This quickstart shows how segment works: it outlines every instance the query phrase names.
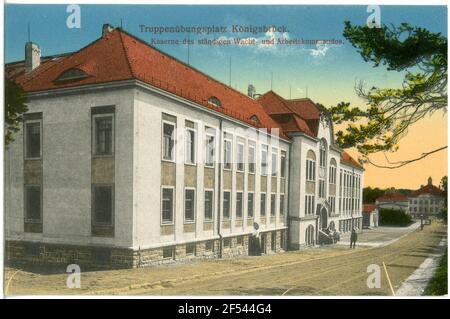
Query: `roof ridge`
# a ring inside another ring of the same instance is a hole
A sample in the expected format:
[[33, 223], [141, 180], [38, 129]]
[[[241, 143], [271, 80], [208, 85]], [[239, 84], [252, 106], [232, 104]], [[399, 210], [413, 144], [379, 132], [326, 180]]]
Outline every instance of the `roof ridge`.
[[280, 95], [275, 92], [272, 89], [267, 92], [266, 93], [266, 94], [270, 93], [274, 94], [278, 99], [279, 97], [280, 102], [292, 113], [296, 115], [297, 115], [304, 120], [305, 120], [304, 118], [300, 116], [290, 108], [286, 102], [286, 99], [285, 99]]
[[122, 33], [119, 31], [122, 29], [118, 28], [115, 30], [117, 30], [120, 38], [120, 42], [121, 42], [125, 57], [127, 64], [129, 68], [131, 74], [133, 78], [138, 78], [133, 69], [132, 65], [131, 65], [127, 49], [126, 48], [123, 40]]
[[[115, 30], [117, 30], [124, 34], [133, 38], [145, 45], [171, 59], [178, 63], [179, 63], [192, 70], [199, 73], [217, 83], [241, 95], [251, 101], [256, 102], [256, 101], [240, 91], [222, 82], [208, 74], [207, 74], [200, 70], [163, 51], [157, 48], [150, 44], [146, 41], [120, 28], [116, 28]], [[260, 104], [258, 103], [254, 103], [258, 105]]]

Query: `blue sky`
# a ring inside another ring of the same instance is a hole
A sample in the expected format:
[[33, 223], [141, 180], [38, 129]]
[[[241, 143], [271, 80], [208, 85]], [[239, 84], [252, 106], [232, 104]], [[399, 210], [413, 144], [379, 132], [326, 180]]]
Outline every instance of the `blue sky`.
[[[369, 14], [363, 6], [222, 6], [106, 5], [81, 5], [81, 29], [70, 29], [66, 27], [67, 5], [6, 5], [5, 18], [5, 61], [9, 62], [24, 59], [24, 45], [27, 40], [27, 23], [31, 24], [31, 40], [39, 44], [43, 55], [50, 55], [78, 50], [100, 36], [102, 23], [109, 23], [119, 27], [121, 18], [125, 30], [149, 42], [153, 39], [184, 39], [185, 34], [155, 35], [140, 32], [139, 25], [156, 26], [191, 25], [224, 25], [231, 29], [232, 24], [251, 25], [286, 25], [289, 38], [346, 40], [342, 37], [343, 21], [349, 20], [356, 24], [364, 24]], [[195, 67], [225, 83], [229, 82], [229, 59], [232, 59], [232, 86], [245, 92], [249, 83], [254, 83], [259, 94], [269, 90], [273, 72], [273, 89], [281, 95], [294, 98], [308, 96], [319, 103], [334, 104], [342, 100], [359, 102], [353, 90], [356, 81], [363, 80], [370, 85], [401, 85], [402, 74], [387, 71], [382, 67], [374, 68], [363, 60], [350, 44], [346, 42], [342, 45], [330, 45], [325, 48], [318, 48], [312, 45], [288, 46], [278, 46], [271, 48], [232, 46], [223, 47], [194, 45], [190, 47], [190, 64]], [[447, 8], [442, 6], [381, 6], [381, 23], [397, 25], [402, 22], [408, 22], [447, 35]], [[158, 48], [182, 60], [187, 61], [187, 47], [182, 45], [157, 45]], [[229, 38], [237, 36], [230, 33], [224, 34], [190, 36], [193, 40], [223, 36]], [[253, 37], [268, 38], [264, 33]], [[251, 34], [240, 34], [241, 37], [251, 37]]]

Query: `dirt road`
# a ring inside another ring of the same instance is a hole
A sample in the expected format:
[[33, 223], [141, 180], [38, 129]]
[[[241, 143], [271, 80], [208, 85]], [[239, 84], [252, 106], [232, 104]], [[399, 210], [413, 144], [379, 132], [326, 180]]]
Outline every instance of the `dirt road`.
[[[19, 271], [9, 283], [8, 294], [93, 294], [180, 295], [352, 295], [392, 295], [382, 267], [382, 261], [386, 264], [389, 275], [395, 290], [434, 250], [443, 237], [447, 234], [445, 225], [435, 222], [421, 231], [416, 231], [387, 246], [375, 248], [359, 248], [352, 250], [342, 246], [336, 246], [332, 248], [319, 248], [260, 257], [251, 257], [229, 260], [217, 260], [130, 270], [92, 272], [82, 273], [82, 289], [66, 289], [66, 274], [42, 274]], [[366, 282], [368, 276], [367, 267], [373, 263], [381, 267], [381, 288], [368, 289]], [[16, 269], [7, 269], [5, 283], [7, 284]]]

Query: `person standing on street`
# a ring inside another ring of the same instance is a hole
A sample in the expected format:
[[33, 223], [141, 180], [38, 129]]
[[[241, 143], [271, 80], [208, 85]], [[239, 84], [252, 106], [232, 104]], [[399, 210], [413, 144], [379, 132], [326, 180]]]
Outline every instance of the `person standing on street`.
[[350, 240], [350, 248], [355, 248], [357, 239], [357, 235], [356, 230], [357, 229], [353, 228], [351, 233]]

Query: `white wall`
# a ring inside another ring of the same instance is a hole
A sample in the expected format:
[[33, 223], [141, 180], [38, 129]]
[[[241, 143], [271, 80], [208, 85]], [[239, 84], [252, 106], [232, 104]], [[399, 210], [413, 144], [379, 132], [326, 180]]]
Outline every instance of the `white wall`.
[[[138, 88], [135, 93], [134, 134], [134, 215], [134, 248], [147, 248], [210, 239], [218, 236], [217, 229], [219, 206], [223, 204], [219, 199], [219, 189], [223, 190], [223, 185], [219, 185], [219, 167], [218, 162], [223, 159], [223, 150], [219, 155], [219, 142], [224, 137], [219, 133], [220, 121], [217, 115], [209, 114], [204, 111], [143, 88]], [[160, 236], [161, 200], [161, 137], [162, 112], [177, 117], [176, 167], [175, 216], [174, 220], [175, 230], [173, 235]], [[184, 137], [185, 119], [197, 123], [197, 179], [196, 202], [196, 227], [194, 233], [187, 233], [183, 232], [184, 210]], [[212, 231], [203, 231], [204, 193], [204, 167], [203, 163], [204, 147], [203, 141], [204, 125], [217, 129], [216, 146], [214, 220], [214, 226]], [[256, 154], [255, 203], [254, 218], [257, 223], [259, 216], [260, 184], [259, 180], [260, 166], [260, 145], [259, 140], [262, 135], [233, 122], [223, 119], [223, 131], [229, 131], [233, 136], [233, 159], [236, 155], [237, 136], [245, 138], [245, 159], [247, 159], [247, 148], [249, 139], [256, 141]], [[246, 216], [247, 212], [247, 179], [244, 177], [243, 214], [243, 227], [235, 226], [234, 208], [232, 209], [231, 228], [219, 230], [222, 236], [252, 233], [253, 225], [247, 226]], [[236, 166], [232, 172], [232, 207], [236, 206]], [[286, 226], [278, 219], [274, 224], [267, 226], [262, 225], [261, 229], [274, 229]], [[289, 144], [283, 140], [278, 147], [279, 155], [282, 149], [286, 151], [289, 159]], [[269, 207], [270, 192], [268, 192], [267, 200], [267, 218], [269, 218]], [[270, 148], [268, 165], [270, 174]], [[270, 176], [268, 176], [268, 189], [270, 189]], [[247, 165], [245, 165], [245, 176], [247, 176]], [[288, 191], [284, 201], [288, 200]], [[224, 209], [220, 206], [221, 215]]]
[[[116, 89], [67, 95], [51, 96], [43, 98], [30, 98], [28, 113], [43, 112], [43, 219], [43, 234], [24, 233], [23, 178], [23, 136], [21, 131], [15, 135], [15, 140], [5, 154], [10, 169], [5, 184], [7, 190], [5, 198], [6, 204], [6, 239], [37, 240], [52, 243], [109, 245], [128, 247], [132, 245], [132, 147], [133, 91], [129, 89]], [[91, 237], [91, 107], [114, 105], [116, 110], [115, 117], [115, 238]]]

